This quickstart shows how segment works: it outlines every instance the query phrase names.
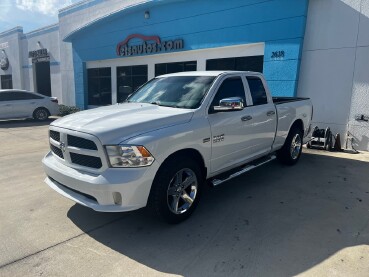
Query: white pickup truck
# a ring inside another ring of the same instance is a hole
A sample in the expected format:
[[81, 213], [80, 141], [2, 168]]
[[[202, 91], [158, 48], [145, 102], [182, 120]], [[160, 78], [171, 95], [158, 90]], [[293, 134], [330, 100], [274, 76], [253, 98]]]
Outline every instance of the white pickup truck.
[[118, 212], [135, 210], [146, 206], [161, 218], [170, 223], [178, 223], [189, 217], [199, 202], [202, 189], [205, 183], [217, 185], [267, 162], [277, 157], [283, 163], [293, 165], [298, 161], [302, 150], [302, 144], [308, 140], [311, 128], [312, 106], [310, 99], [281, 97], [272, 98], [262, 74], [253, 72], [219, 71], [201, 72], [197, 71], [164, 75], [152, 79], [127, 98], [126, 102], [113, 105], [84, 111], [56, 120], [50, 125], [49, 138], [51, 151], [44, 157], [43, 164], [47, 177], [45, 181], [54, 190], [80, 204], [101, 212]]

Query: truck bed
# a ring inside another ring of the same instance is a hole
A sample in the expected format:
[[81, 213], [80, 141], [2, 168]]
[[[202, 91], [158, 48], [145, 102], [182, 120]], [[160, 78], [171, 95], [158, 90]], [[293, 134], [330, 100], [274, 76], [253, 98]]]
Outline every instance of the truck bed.
[[311, 98], [294, 97], [273, 97], [273, 103], [277, 105], [280, 104], [291, 102], [293, 102], [305, 100], [309, 100]]

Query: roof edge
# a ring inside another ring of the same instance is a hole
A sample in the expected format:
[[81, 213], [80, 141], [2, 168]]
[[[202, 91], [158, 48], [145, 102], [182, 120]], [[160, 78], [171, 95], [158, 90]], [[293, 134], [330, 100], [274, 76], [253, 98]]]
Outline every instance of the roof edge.
[[34, 30], [24, 34], [26, 36], [32, 36], [38, 33], [39, 32], [47, 31], [48, 30], [53, 29], [53, 31], [55, 27], [59, 28], [59, 23], [53, 23], [55, 24], [48, 25]]
[[20, 32], [23, 33], [23, 27], [19, 26], [17, 26], [15, 27], [10, 29], [2, 32], [0, 33], [0, 37], [4, 37], [5, 36], [10, 35], [16, 32]]
[[[163, 0], [144, 0], [130, 5], [128, 5], [115, 11], [111, 12], [93, 20], [86, 24], [74, 30], [63, 38], [62, 41], [67, 42], [71, 42], [74, 36], [81, 31], [109, 17], [126, 11], [132, 9], [150, 4], [158, 3], [159, 2], [163, 2]], [[91, 0], [94, 1], [100, 1], [98, 0]]]

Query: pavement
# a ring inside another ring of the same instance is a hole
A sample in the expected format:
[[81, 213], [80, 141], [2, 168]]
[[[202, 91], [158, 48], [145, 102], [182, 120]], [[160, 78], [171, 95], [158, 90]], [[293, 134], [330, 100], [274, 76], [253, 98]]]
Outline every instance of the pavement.
[[211, 276], [369, 276], [369, 153], [347, 154], [304, 149], [302, 158], [297, 165], [292, 167], [284, 166], [275, 161], [217, 187], [207, 189], [196, 211], [190, 219], [179, 225], [167, 225], [151, 217], [144, 209], [128, 213], [99, 213], [71, 202], [50, 189], [43, 181], [45, 176], [42, 170], [41, 160], [48, 150], [48, 124], [31, 121], [0, 121], [0, 276]]

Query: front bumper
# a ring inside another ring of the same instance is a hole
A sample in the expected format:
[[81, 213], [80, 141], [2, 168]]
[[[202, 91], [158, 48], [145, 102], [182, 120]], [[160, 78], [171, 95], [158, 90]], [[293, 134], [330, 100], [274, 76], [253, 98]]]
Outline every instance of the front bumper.
[[[80, 204], [101, 212], [118, 212], [135, 210], [146, 206], [152, 183], [159, 166], [156, 160], [150, 167], [132, 168], [109, 168], [100, 173], [95, 174], [71, 168], [59, 162], [50, 151], [43, 159], [43, 164], [44, 170], [47, 176], [45, 182], [53, 189], [62, 195]], [[122, 200], [117, 202], [114, 198], [114, 194], [119, 193]]]

